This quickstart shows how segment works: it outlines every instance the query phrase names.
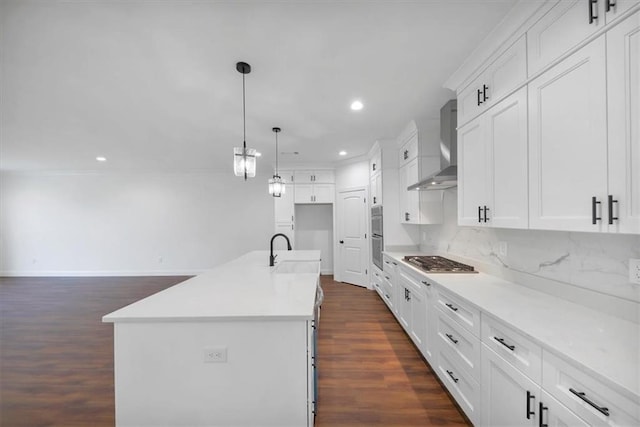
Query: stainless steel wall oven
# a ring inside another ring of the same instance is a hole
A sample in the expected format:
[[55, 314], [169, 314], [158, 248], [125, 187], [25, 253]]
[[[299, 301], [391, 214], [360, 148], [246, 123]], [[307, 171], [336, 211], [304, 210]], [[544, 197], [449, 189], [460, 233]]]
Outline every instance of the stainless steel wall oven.
[[383, 223], [382, 206], [375, 206], [371, 208], [371, 228], [372, 256], [372, 260], [375, 265], [382, 270], [383, 269], [382, 252], [384, 248], [383, 245]]

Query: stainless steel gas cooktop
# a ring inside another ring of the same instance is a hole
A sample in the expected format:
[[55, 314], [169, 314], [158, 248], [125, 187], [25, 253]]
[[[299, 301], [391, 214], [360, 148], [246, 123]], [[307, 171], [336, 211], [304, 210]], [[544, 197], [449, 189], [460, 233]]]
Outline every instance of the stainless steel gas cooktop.
[[404, 261], [426, 272], [433, 273], [478, 273], [474, 269], [474, 267], [439, 256], [405, 256]]

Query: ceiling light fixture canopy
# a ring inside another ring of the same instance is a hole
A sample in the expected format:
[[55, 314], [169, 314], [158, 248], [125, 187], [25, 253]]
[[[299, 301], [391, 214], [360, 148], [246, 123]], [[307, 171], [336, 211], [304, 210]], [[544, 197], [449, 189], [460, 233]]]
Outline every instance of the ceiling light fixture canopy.
[[275, 172], [273, 176], [269, 181], [268, 189], [270, 194], [274, 197], [281, 197], [285, 192], [285, 181], [279, 176], [278, 171], [278, 133], [282, 131], [279, 127], [275, 127], [271, 129], [276, 134], [276, 159]]
[[243, 147], [234, 147], [234, 172], [236, 176], [244, 176], [245, 181], [249, 177], [255, 177], [256, 171], [256, 150], [251, 148], [247, 148], [246, 143], [246, 114], [245, 91], [245, 75], [251, 72], [251, 68], [250, 65], [244, 62], [238, 62], [236, 65], [236, 70], [242, 74], [243, 88]]

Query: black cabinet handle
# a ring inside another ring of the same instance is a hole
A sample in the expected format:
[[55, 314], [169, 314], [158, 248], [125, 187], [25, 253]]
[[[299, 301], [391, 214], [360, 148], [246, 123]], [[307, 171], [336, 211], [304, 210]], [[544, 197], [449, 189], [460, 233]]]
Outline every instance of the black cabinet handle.
[[592, 199], [592, 224], [594, 224], [595, 225], [597, 221], [601, 220], [602, 218], [597, 216], [597, 205], [602, 203], [599, 200], [598, 202], [595, 196], [593, 196]]
[[452, 304], [448, 303], [444, 304], [453, 311], [458, 311], [458, 308], [453, 306]]
[[409, 221], [410, 215], [408, 212], [405, 212], [405, 221]]
[[483, 102], [485, 102], [490, 99], [489, 98], [487, 95], [487, 91], [489, 88], [488, 86], [483, 84]]
[[548, 424], [543, 422], [544, 415], [544, 411], [548, 410], [548, 407], [544, 406], [542, 402], [540, 402], [539, 405], [539, 427], [548, 427]]
[[405, 300], [409, 299], [407, 297], [407, 290], [405, 287], [404, 292], [404, 296]]
[[482, 221], [482, 207], [480, 206], [478, 206], [478, 222], [481, 223]]
[[618, 200], [614, 200], [612, 195], [608, 195], [608, 222], [611, 226], [612, 225], [614, 220], [619, 220], [618, 216], [614, 217], [613, 214], [613, 205], [614, 203], [618, 204]]
[[477, 105], [479, 106], [481, 105], [483, 101], [482, 102], [480, 98], [481, 96], [481, 91], [479, 88], [477, 91]]
[[376, 196], [374, 196], [373, 199], [373, 203], [376, 204]]
[[344, 240], [340, 240], [339, 242], [340, 244], [344, 244]]
[[487, 211], [491, 210], [485, 205], [483, 209], [484, 213], [484, 221], [485, 223], [488, 222]]
[[458, 342], [458, 340], [454, 339], [452, 335], [450, 334], [445, 334], [448, 339], [455, 344], [459, 343]]
[[[589, 24], [591, 24], [596, 20], [598, 19], [597, 12], [597, 4], [598, 0], [590, 0], [588, 1], [589, 15]], [[594, 10], [594, 6], [595, 4], [595, 8]], [[595, 10], [595, 15], [594, 13]]]
[[613, 8], [616, 6], [616, 2], [612, 2], [611, 0], [605, 0], [605, 6], [606, 12], [610, 12], [612, 8]]
[[526, 413], [526, 418], [529, 419], [531, 415], [535, 415], [535, 411], [531, 411], [531, 399], [535, 399], [535, 397], [531, 392], [527, 390], [527, 394]]
[[588, 404], [598, 411], [606, 416], [610, 416], [608, 407], [602, 407], [596, 404], [588, 398], [587, 398], [585, 393], [583, 392], [576, 391], [575, 389], [571, 388], [570, 387], [569, 391]]
[[505, 344], [504, 338], [495, 337], [494, 335], [494, 340], [498, 342], [510, 350], [513, 351], [515, 350], [515, 345], [510, 345], [506, 343]]
[[392, 279], [388, 276], [386, 276], [384, 277], [388, 280], [390, 280]]
[[452, 371], [446, 370], [447, 373], [456, 384], [459, 380], [458, 378], [455, 378]]
[[420, 282], [429, 287], [430, 286], [432, 285], [428, 282], [426, 281], [422, 281]]
[[376, 169], [376, 165], [377, 164], [373, 163], [372, 168], [373, 171], [377, 170]]
[[408, 158], [408, 150], [405, 150], [403, 154], [404, 161], [405, 160], [409, 159]]
[[397, 263], [393, 261], [392, 260], [392, 264], [395, 266], [397, 266]]

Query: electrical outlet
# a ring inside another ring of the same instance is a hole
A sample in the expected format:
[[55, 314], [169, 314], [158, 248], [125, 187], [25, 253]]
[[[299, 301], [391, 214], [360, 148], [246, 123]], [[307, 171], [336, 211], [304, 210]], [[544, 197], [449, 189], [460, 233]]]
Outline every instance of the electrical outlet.
[[204, 347], [204, 363], [212, 363], [227, 362], [227, 347]]
[[640, 284], [640, 259], [630, 259], [629, 262], [629, 280], [631, 283]]
[[498, 249], [499, 255], [504, 257], [507, 256], [508, 250], [508, 246], [507, 242], [504, 241], [500, 241], [499, 243], [499, 247]]

